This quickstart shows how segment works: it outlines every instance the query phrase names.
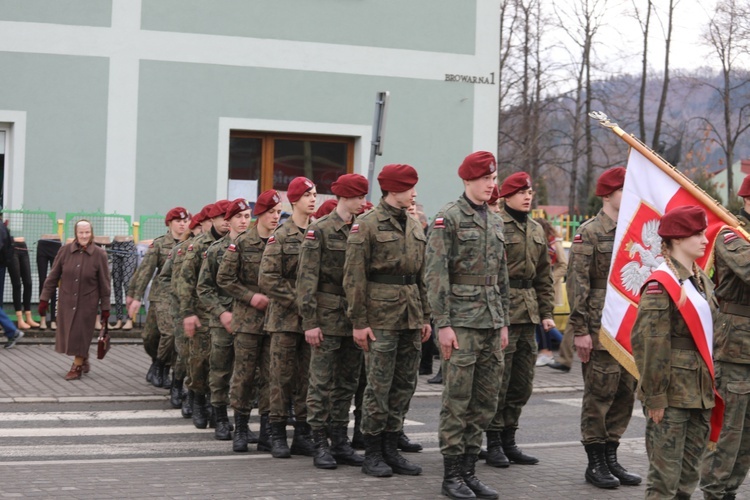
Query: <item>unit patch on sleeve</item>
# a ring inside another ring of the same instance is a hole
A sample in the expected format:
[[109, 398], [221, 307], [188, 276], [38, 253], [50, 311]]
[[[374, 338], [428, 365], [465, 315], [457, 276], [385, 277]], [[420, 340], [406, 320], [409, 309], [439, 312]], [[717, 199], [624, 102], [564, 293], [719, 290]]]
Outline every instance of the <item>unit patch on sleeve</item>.
[[314, 240], [316, 239], [315, 232], [314, 230], [308, 230], [306, 234], [305, 239], [310, 240]]
[[647, 285], [646, 294], [663, 294], [663, 291], [661, 287], [658, 282], [654, 281], [652, 282], [651, 282]]
[[739, 238], [739, 237], [736, 233], [732, 232], [727, 232], [724, 236], [724, 244], [726, 244]]
[[445, 227], [445, 222], [443, 217], [438, 217], [435, 219], [434, 228], [437, 229], [444, 229]]
[[276, 236], [272, 236], [274, 235], [270, 236], [267, 242], [267, 245], [274, 244], [276, 242], [275, 237]]
[[574, 244], [579, 243], [583, 243], [583, 238], [581, 234], [576, 234], [573, 241]]
[[234, 244], [230, 244], [227, 249], [227, 251], [232, 252], [236, 252], [236, 245]]
[[356, 223], [354, 224], [353, 224], [351, 229], [350, 232], [351, 233], [358, 233], [359, 231], [359, 225], [360, 224]]

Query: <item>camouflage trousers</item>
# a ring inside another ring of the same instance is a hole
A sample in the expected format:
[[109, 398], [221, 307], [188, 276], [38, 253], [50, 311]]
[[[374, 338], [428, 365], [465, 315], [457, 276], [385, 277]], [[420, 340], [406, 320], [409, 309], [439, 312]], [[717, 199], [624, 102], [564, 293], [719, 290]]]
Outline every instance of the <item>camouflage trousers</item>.
[[536, 331], [536, 325], [528, 323], [509, 326], [509, 343], [504, 352], [504, 366], [501, 385], [499, 386], [497, 408], [495, 415], [487, 430], [494, 431], [500, 431], [506, 428], [517, 428], [522, 410], [532, 394], [535, 365], [537, 356]]
[[572, 365], [574, 354], [574, 338], [575, 336], [571, 328], [566, 328], [563, 334], [563, 338], [560, 344], [559, 351], [557, 358], [558, 362], [567, 367], [571, 367]]
[[662, 422], [655, 424], [648, 416], [647, 411], [644, 407], [647, 420], [645, 441], [649, 463], [645, 499], [689, 498], [697, 486], [699, 478], [699, 466], [706, 446], [709, 433], [711, 410], [666, 407]]
[[582, 400], [581, 419], [582, 444], [586, 445], [598, 443], [617, 442], [626, 430], [631, 418], [634, 405], [634, 392], [637, 382], [635, 378], [624, 368], [605, 350], [592, 350], [589, 362], [582, 364], [582, 368], [584, 383], [584, 392]]
[[235, 354], [234, 351], [234, 335], [228, 332], [222, 327], [212, 327], [209, 328], [211, 340], [211, 347], [209, 359], [209, 386], [211, 393], [211, 404], [214, 406], [229, 406], [229, 388], [233, 370]]
[[167, 365], [172, 366], [175, 360], [176, 356], [175, 339], [174, 335], [175, 321], [172, 311], [171, 304], [167, 301], [159, 301], [150, 304], [156, 311], [159, 336], [157, 352], [158, 359]]
[[403, 426], [403, 421], [417, 384], [418, 365], [421, 357], [421, 344], [420, 331], [411, 329], [396, 331], [373, 329], [376, 341], [369, 341], [369, 351], [365, 353], [367, 384], [363, 398], [363, 410], [361, 427], [362, 433], [374, 435], [384, 432], [400, 432]]
[[724, 421], [716, 448], [708, 451], [704, 457], [701, 469], [700, 486], [705, 499], [723, 499], [725, 494], [735, 494], [745, 479], [750, 469], [750, 365], [715, 361], [716, 387], [725, 404]]
[[322, 429], [328, 424], [329, 419], [333, 426], [347, 426], [349, 421], [349, 411], [353, 397], [358, 388], [360, 372], [363, 361], [363, 351], [355, 344], [352, 336], [342, 336], [324, 335], [322, 343], [319, 347], [311, 349], [309, 376], [309, 385], [307, 398], [308, 416], [307, 420], [313, 429]]
[[272, 332], [271, 336], [270, 349], [270, 369], [269, 374], [270, 410], [269, 423], [286, 422], [290, 400], [293, 401], [295, 419], [300, 422], [305, 422], [307, 418], [307, 408], [306, 404], [308, 388], [310, 357], [310, 347], [305, 340], [305, 334], [285, 332]]
[[444, 383], [438, 433], [442, 455], [478, 454], [482, 443], [483, 433], [489, 425], [497, 410], [497, 403], [504, 363], [504, 357], [501, 346], [499, 329], [473, 329], [453, 327], [460, 348], [452, 352], [450, 359], [444, 362], [443, 377]]
[[158, 351], [160, 339], [160, 334], [158, 324], [158, 317], [157, 308], [154, 306], [158, 303], [151, 302], [147, 311], [146, 318], [141, 334], [143, 342], [144, 349], [149, 357], [153, 360], [158, 360]]
[[239, 413], [249, 415], [252, 409], [254, 398], [258, 396], [258, 409], [260, 414], [269, 413], [269, 389], [268, 380], [270, 365], [270, 337], [264, 334], [242, 333], [237, 332], [234, 338], [234, 366], [230, 389], [230, 398], [231, 406]]
[[189, 379], [188, 389], [192, 390], [197, 394], [206, 394], [210, 392], [209, 383], [209, 360], [211, 349], [211, 339], [209, 329], [204, 327], [195, 330], [194, 336], [188, 340], [189, 353], [189, 357], [187, 361], [187, 370]]
[[362, 406], [364, 397], [364, 393], [367, 383], [366, 367], [366, 363], [364, 358], [361, 364], [358, 386], [355, 392], [354, 399], [354, 407], [353, 413], [355, 417], [355, 421], [361, 422], [362, 410]]
[[[189, 357], [189, 340], [185, 334], [183, 325], [181, 320], [175, 320], [174, 327], [174, 346], [176, 353], [172, 366], [173, 368], [175, 379], [184, 379], [186, 383], [189, 383], [189, 378], [187, 372], [187, 361]], [[173, 318], [177, 317], [173, 308], [172, 313]]]

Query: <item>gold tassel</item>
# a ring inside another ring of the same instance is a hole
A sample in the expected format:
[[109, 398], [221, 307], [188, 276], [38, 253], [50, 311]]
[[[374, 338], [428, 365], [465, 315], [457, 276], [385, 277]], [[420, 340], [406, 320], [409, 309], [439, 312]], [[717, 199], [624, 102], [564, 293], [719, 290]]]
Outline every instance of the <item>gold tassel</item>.
[[638, 380], [640, 376], [633, 357], [624, 347], [620, 344], [603, 328], [601, 328], [599, 334], [599, 341], [615, 359], [619, 363], [632, 375]]

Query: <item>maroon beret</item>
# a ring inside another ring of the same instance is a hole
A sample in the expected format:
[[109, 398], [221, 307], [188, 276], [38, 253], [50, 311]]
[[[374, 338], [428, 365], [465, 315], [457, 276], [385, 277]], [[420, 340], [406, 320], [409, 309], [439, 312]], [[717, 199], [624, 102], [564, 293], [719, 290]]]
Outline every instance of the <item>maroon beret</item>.
[[266, 212], [281, 202], [280, 196], [276, 190], [270, 189], [271, 190], [264, 191], [258, 198], [253, 209], [253, 215], [258, 216]]
[[369, 188], [369, 183], [366, 177], [359, 174], [344, 174], [339, 177], [331, 186], [332, 193], [343, 198], [352, 198], [367, 195]]
[[669, 211], [662, 216], [658, 230], [658, 235], [664, 239], [675, 239], [686, 238], [696, 234], [706, 229], [708, 225], [707, 216], [704, 210], [698, 206], [682, 206]]
[[743, 197], [750, 197], [750, 175], [749, 175], [745, 177], [739, 190], [737, 193], [738, 196]]
[[478, 151], [467, 156], [459, 167], [458, 172], [459, 177], [464, 180], [473, 180], [496, 172], [497, 168], [497, 164], [494, 156], [492, 153], [484, 151]]
[[372, 209], [374, 205], [369, 201], [366, 201], [364, 205], [360, 210], [358, 213], [358, 215], [368, 211]]
[[487, 203], [490, 205], [494, 204], [500, 197], [499, 191], [497, 185], [495, 185], [492, 192], [491, 196]]
[[224, 216], [225, 220], [229, 220], [235, 215], [241, 212], [246, 210], [250, 210], [250, 207], [247, 202], [244, 198], [239, 198], [232, 201], [226, 211]]
[[199, 213], [194, 216], [191, 220], [189, 227], [191, 230], [193, 229], [203, 222], [208, 219], [208, 213], [212, 208], [214, 204], [208, 204], [201, 209]]
[[390, 164], [384, 166], [377, 178], [382, 190], [395, 193], [407, 191], [415, 186], [418, 181], [418, 176], [417, 172], [412, 166], [405, 164]]
[[530, 189], [532, 186], [530, 175], [525, 172], [517, 172], [507, 177], [503, 182], [499, 191], [499, 198], [505, 198], [511, 196], [521, 190]]
[[314, 183], [310, 180], [304, 177], [295, 177], [290, 183], [287, 189], [287, 197], [290, 203], [295, 203], [301, 198], [303, 194], [309, 191], [315, 187]]
[[334, 199], [329, 199], [324, 202], [316, 211], [312, 216], [316, 220], [332, 212], [336, 207], [338, 202]]
[[623, 187], [626, 170], [624, 167], [613, 167], [602, 173], [597, 181], [595, 193], [596, 196], [606, 196]]
[[178, 220], [190, 219], [190, 213], [185, 208], [181, 207], [175, 207], [168, 211], [165, 220], [165, 225], [169, 225], [172, 220], [180, 219]]
[[225, 213], [231, 202], [228, 200], [219, 200], [213, 204], [211, 208], [207, 213], [207, 218], [212, 219], [219, 216], [224, 216]]

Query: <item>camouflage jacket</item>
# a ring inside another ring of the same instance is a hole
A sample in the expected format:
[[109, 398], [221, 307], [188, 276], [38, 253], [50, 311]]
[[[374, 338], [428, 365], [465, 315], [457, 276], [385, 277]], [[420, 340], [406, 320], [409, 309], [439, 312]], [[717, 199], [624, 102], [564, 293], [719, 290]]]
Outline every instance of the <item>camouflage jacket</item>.
[[290, 332], [303, 333], [301, 326], [296, 303], [296, 282], [299, 256], [302, 242], [305, 234], [290, 217], [285, 223], [278, 227], [267, 242], [260, 265], [260, 273], [258, 283], [262, 292], [270, 298], [265, 318], [265, 330], [269, 332]]
[[[686, 349], [684, 343], [691, 344], [692, 336], [688, 327], [677, 307], [661, 284], [655, 281], [646, 283], [642, 289], [637, 317], [631, 333], [632, 352], [640, 375], [637, 391], [637, 395], [647, 409], [659, 409], [668, 407], [709, 409], [714, 407], [713, 384], [709, 370], [696, 348]], [[713, 284], [702, 271], [700, 277], [713, 312], [715, 308], [715, 300], [713, 296]], [[679, 278], [685, 280], [692, 274], [673, 259]], [[675, 338], [681, 338], [684, 344], [676, 344]]]
[[[505, 245], [507, 253], [508, 274], [510, 285], [510, 324], [540, 324], [542, 319], [553, 319], [554, 294], [547, 240], [543, 228], [529, 216], [524, 225], [518, 222], [503, 210], [499, 213], [504, 223]], [[529, 282], [530, 286], [523, 282]]]
[[296, 290], [298, 311], [302, 322], [302, 329], [306, 331], [317, 327], [321, 328], [324, 335], [345, 336], [352, 336], [352, 326], [346, 315], [347, 307], [342, 285], [347, 240], [351, 225], [346, 223], [335, 210], [329, 214], [311, 224], [307, 231], [301, 248]]
[[264, 325], [265, 311], [259, 310], [251, 306], [250, 302], [255, 294], [260, 292], [258, 282], [261, 260], [266, 243], [259, 235], [257, 226], [253, 226], [237, 237], [233, 244], [229, 246], [219, 266], [217, 277], [217, 284], [234, 299], [232, 309], [233, 315], [231, 327], [232, 332], [260, 334], [264, 333]]
[[[509, 309], [509, 288], [502, 219], [496, 214], [488, 210], [486, 222], [463, 196], [455, 202], [447, 203], [436, 216], [428, 233], [425, 270], [425, 283], [434, 321], [436, 327], [457, 326], [480, 329], [499, 328], [510, 324]], [[459, 281], [475, 279], [477, 283], [455, 283]], [[479, 283], [483, 277], [488, 284]]]
[[176, 318], [183, 319], [189, 316], [196, 315], [204, 326], [208, 326], [210, 316], [209, 311], [199, 303], [196, 288], [198, 277], [203, 259], [203, 254], [216, 239], [213, 229], [194, 238], [184, 251], [184, 259], [180, 267], [173, 272], [172, 281], [173, 290], [179, 300], [179, 312]]
[[[721, 308], [716, 316], [714, 327], [714, 359], [734, 363], [750, 364], [750, 242], [729, 229], [718, 233], [715, 244], [715, 272], [714, 279], [717, 284], [715, 293]], [[744, 211], [737, 218], [745, 224], [745, 228], [750, 227], [747, 215]]]
[[170, 252], [159, 274], [159, 279], [167, 291], [166, 295], [170, 305], [170, 310], [176, 319], [179, 310], [179, 302], [175, 293], [172, 282], [172, 278], [176, 273], [184, 258], [185, 249], [190, 245], [194, 237], [191, 233], [186, 240], [176, 243]]
[[594, 349], [603, 350], [604, 348], [599, 341], [599, 332], [606, 291], [606, 286], [613, 249], [616, 223], [602, 210], [594, 217], [583, 223], [575, 236], [571, 247], [567, 275], [567, 291], [570, 308], [570, 313], [566, 329], [571, 329], [575, 336], [591, 335]]
[[203, 255], [203, 261], [199, 273], [196, 288], [198, 299], [203, 307], [210, 312], [210, 321], [209, 326], [214, 327], [221, 327], [222, 325], [219, 319], [220, 315], [225, 312], [232, 312], [232, 296], [218, 286], [216, 279], [220, 263], [229, 246], [232, 242], [228, 233], [221, 238], [210, 245]]
[[[351, 229], [347, 245], [343, 284], [348, 305], [347, 314], [355, 329], [369, 328], [388, 330], [418, 329], [429, 323], [430, 312], [424, 280], [424, 261], [426, 237], [420, 223], [406, 214], [405, 210], [392, 207], [381, 199], [379, 205], [372, 210], [358, 217]], [[411, 284], [382, 283], [382, 281], [400, 279]], [[405, 217], [405, 230], [401, 224]]]
[[163, 286], [160, 279], [160, 272], [166, 261], [171, 250], [177, 242], [169, 231], [167, 233], [154, 239], [147, 251], [136, 273], [131, 280], [128, 287], [127, 296], [131, 297], [136, 300], [142, 300], [149, 282], [154, 277], [149, 294], [149, 301], [154, 302], [162, 300], [168, 300], [168, 287]]

